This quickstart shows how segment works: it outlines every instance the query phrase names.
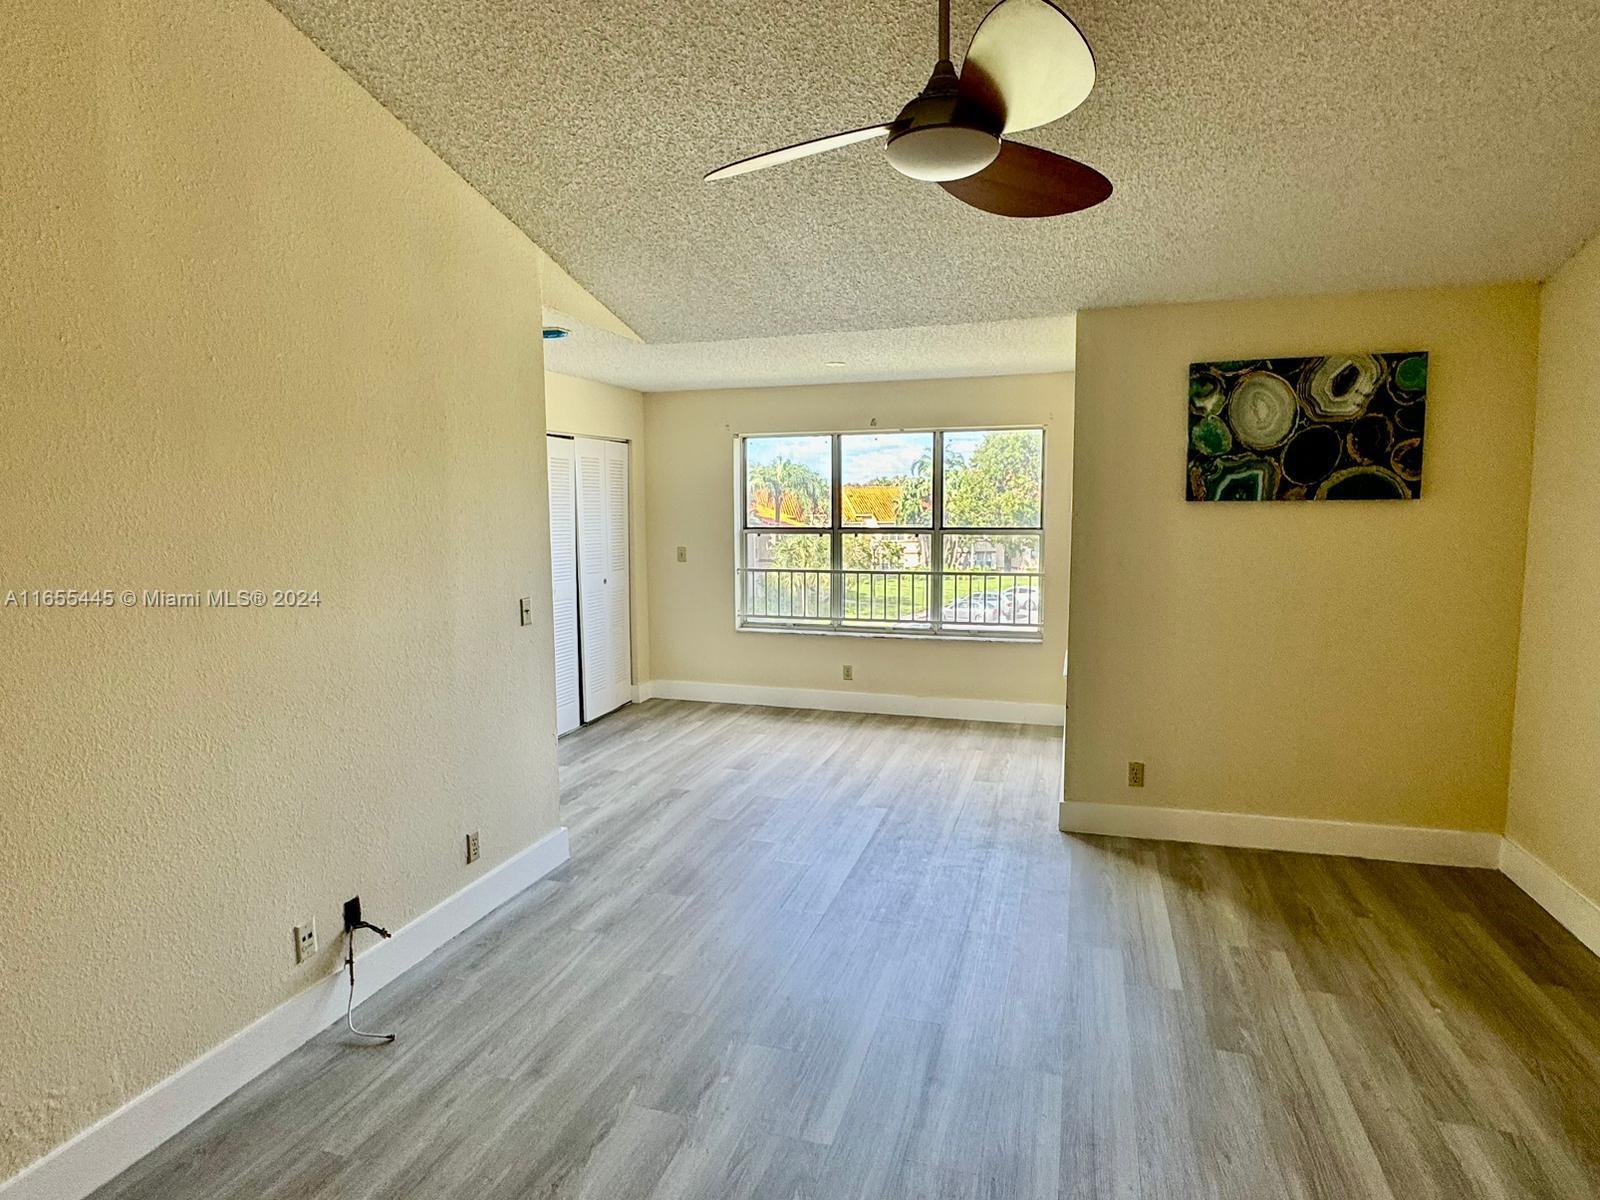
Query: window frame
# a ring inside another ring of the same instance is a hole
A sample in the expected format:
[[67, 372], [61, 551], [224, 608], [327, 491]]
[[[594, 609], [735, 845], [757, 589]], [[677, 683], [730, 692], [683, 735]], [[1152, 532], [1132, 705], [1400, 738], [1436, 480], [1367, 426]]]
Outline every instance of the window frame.
[[[944, 537], [1037, 537], [1039, 568], [1031, 572], [994, 572], [1004, 576], [1029, 576], [1042, 599], [1046, 548], [1046, 476], [1048, 429], [1038, 424], [940, 427], [877, 428], [825, 431], [783, 431], [742, 433], [734, 435], [735, 503], [734, 624], [738, 632], [776, 632], [840, 636], [1035, 643], [1044, 641], [1044, 614], [1042, 604], [1032, 625], [944, 624], [943, 603], [930, 604], [928, 622], [892, 624], [845, 617], [844, 537], [854, 534], [912, 535], [930, 538], [929, 596], [943, 597], [945, 576]], [[944, 510], [945, 434], [1036, 431], [1040, 439], [1040, 498], [1038, 526], [990, 527], [946, 526]], [[898, 433], [933, 435], [930, 524], [925, 526], [864, 526], [843, 524], [842, 437]], [[747, 443], [754, 438], [829, 437], [832, 477], [829, 526], [793, 527], [750, 525]], [[826, 620], [747, 616], [745, 609], [750, 534], [822, 535], [829, 539], [829, 615]]]

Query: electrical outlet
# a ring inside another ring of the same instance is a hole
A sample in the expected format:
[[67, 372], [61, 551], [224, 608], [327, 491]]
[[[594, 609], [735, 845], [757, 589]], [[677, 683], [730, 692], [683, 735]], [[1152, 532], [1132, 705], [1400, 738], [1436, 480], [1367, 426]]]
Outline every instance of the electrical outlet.
[[678, 546], [676, 549], [676, 560], [680, 563], [687, 563], [687, 546]]
[[474, 831], [466, 834], [466, 864], [472, 864], [478, 860], [480, 851], [479, 831]]
[[842, 677], [844, 681], [853, 681], [853, 666], [848, 663], [843, 666]]
[[1145, 781], [1145, 763], [1131, 760], [1128, 764], [1128, 786], [1134, 788], [1143, 788]]
[[318, 942], [315, 921], [313, 918], [310, 922], [294, 926], [293, 930], [296, 962], [298, 964], [306, 962], [315, 956], [318, 950]]

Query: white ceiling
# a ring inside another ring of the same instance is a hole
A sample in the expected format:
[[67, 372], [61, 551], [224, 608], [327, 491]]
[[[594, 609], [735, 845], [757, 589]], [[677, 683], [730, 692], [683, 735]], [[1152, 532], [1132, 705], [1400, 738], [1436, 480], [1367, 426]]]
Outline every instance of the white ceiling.
[[547, 369], [649, 392], [714, 388], [753, 387], [896, 379], [955, 378], [1074, 370], [1076, 318], [1071, 315], [984, 323], [798, 335], [713, 342], [642, 343], [574, 322], [570, 338], [545, 343]]
[[[1036, 222], [1009, 221], [964, 207], [936, 187], [899, 177], [872, 143], [711, 186], [699, 180], [706, 168], [759, 150], [888, 118], [923, 84], [932, 60], [934, 0], [701, 0], [274, 0], [299, 26], [649, 343], [689, 343], [658, 360], [687, 379], [719, 367], [726, 355], [705, 343], [814, 333], [1013, 321], [1114, 304], [1545, 277], [1600, 224], [1600, 5], [1593, 0], [1136, 0], [1064, 0], [1096, 50], [1100, 83], [1078, 112], [1022, 139], [1077, 156], [1106, 172], [1118, 189], [1109, 202], [1084, 214]], [[955, 44], [962, 47], [986, 7], [980, 0], [954, 0]], [[996, 327], [989, 342], [1030, 326]]]

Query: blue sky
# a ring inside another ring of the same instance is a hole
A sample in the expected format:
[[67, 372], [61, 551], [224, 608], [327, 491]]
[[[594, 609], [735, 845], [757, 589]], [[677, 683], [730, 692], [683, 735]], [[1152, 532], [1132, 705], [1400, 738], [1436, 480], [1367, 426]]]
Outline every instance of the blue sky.
[[825, 435], [751, 438], [746, 441], [747, 466], [757, 466], [769, 464], [781, 458], [785, 458], [814, 470], [826, 480], [831, 477], [831, 439]]
[[844, 483], [858, 483], [877, 479], [912, 475], [918, 458], [932, 453], [932, 435], [924, 433], [886, 433], [846, 436], [841, 439], [841, 466]]
[[[910, 475], [918, 459], [932, 450], [932, 435], [923, 432], [845, 435], [840, 443], [844, 482], [861, 482], [874, 479]], [[826, 478], [831, 474], [829, 439], [825, 436], [778, 436], [747, 439], [747, 463], [752, 466], [766, 465], [782, 457], [806, 465]]]
[[[932, 450], [932, 435], [927, 433], [846, 434], [841, 438], [842, 481], [850, 483], [912, 475], [918, 458]], [[830, 438], [823, 436], [750, 437], [746, 444], [747, 462], [752, 466], [764, 465], [784, 457], [811, 468], [826, 479], [831, 476]], [[947, 432], [944, 439], [946, 463], [957, 457], [968, 460], [981, 442], [989, 435], [987, 431]]]
[[973, 452], [982, 441], [987, 434], [980, 432], [954, 432], [945, 434], [944, 443], [944, 454], [947, 465], [953, 459], [958, 457], [964, 460], [970, 459]]

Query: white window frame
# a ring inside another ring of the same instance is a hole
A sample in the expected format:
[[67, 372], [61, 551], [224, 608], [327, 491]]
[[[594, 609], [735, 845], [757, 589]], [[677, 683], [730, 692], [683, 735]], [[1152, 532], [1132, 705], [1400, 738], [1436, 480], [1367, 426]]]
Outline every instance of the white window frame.
[[[1044, 591], [1047, 430], [1039, 425], [983, 425], [924, 428], [754, 432], [734, 435], [735, 549], [734, 594], [735, 628], [741, 632], [777, 632], [843, 636], [1038, 643], [1044, 639], [1043, 603], [1038, 604], [1034, 624], [984, 623], [945, 624], [942, 604], [932, 604], [931, 597], [942, 597], [947, 572], [944, 565], [944, 536], [1025, 536], [1039, 539], [1039, 570], [1032, 572], [959, 572], [1029, 580], [1042, 601]], [[1040, 435], [1040, 518], [1036, 527], [947, 527], [944, 522], [944, 437], [948, 433], [1035, 431]], [[846, 526], [842, 519], [841, 437], [893, 433], [932, 434], [933, 441], [930, 526]], [[832, 477], [830, 525], [811, 527], [784, 527], [749, 524], [747, 441], [780, 437], [830, 437]], [[895, 623], [848, 619], [844, 615], [846, 569], [843, 565], [843, 537], [854, 534], [908, 534], [930, 538], [930, 571], [891, 573], [928, 576], [929, 621]], [[830, 549], [830, 567], [814, 570], [829, 577], [830, 612], [826, 618], [798, 620], [746, 614], [746, 602], [752, 595], [748, 582], [752, 569], [746, 562], [751, 534], [826, 535]]]

